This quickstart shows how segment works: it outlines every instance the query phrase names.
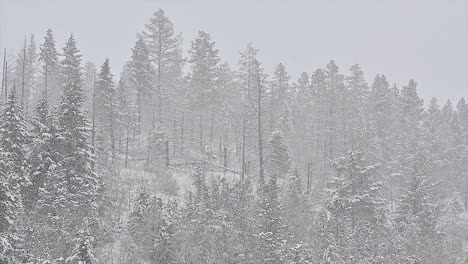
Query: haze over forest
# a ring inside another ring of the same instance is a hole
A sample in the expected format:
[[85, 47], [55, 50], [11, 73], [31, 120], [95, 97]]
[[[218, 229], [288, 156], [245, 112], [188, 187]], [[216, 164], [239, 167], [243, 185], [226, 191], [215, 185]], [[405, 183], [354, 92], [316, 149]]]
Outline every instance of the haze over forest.
[[[285, 64], [293, 78], [297, 78], [304, 71], [311, 71], [326, 64], [332, 58], [342, 67], [346, 68], [359, 63], [366, 72], [367, 82], [378, 73], [386, 73], [391, 81], [401, 86], [409, 79], [414, 79], [420, 84], [420, 93], [427, 104], [432, 97], [437, 97], [442, 102], [468, 96], [468, 2], [463, 0], [372, 1], [368, 0], [346, 1], [315, 1], [301, 0], [287, 1], [243, 0], [237, 1], [201, 0], [197, 1], [177, 0], [103, 0], [95, 1], [47, 0], [45, 5], [43, 1], [19, 0], [0, 0], [0, 48], [16, 49], [22, 45], [23, 38], [31, 33], [40, 36], [50, 27], [54, 29], [58, 43], [64, 43], [72, 31], [79, 39], [85, 60], [101, 61], [106, 57], [112, 58], [114, 69], [121, 69], [128, 56], [135, 35], [155, 9], [162, 7], [175, 22], [175, 31], [183, 34], [183, 45], [185, 53], [190, 47], [190, 42], [196, 35], [198, 30], [204, 30], [210, 33], [217, 44], [221, 58], [234, 66], [243, 47], [250, 42], [262, 51], [258, 54], [268, 71], [272, 71], [278, 61]], [[112, 11], [101, 12], [111, 6]]]

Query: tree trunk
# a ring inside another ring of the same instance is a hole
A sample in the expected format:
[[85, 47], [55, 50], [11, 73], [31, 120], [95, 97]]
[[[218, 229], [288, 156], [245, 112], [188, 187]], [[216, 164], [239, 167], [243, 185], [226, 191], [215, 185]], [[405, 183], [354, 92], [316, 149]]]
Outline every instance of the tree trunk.
[[25, 79], [26, 61], [26, 39], [24, 42], [23, 58], [22, 67], [22, 82], [21, 99], [21, 108], [24, 112], [24, 99], [25, 93]]
[[258, 87], [258, 107], [257, 111], [258, 117], [258, 143], [259, 165], [259, 176], [260, 186], [263, 186], [264, 182], [264, 160], [263, 153], [262, 132], [262, 110], [261, 106], [262, 90], [262, 85], [260, 77], [260, 72], [258, 62], [256, 64]]
[[[2, 66], [2, 76], [1, 91], [1, 95], [2, 97], [5, 93], [4, 92], [5, 86], [5, 82], [6, 66], [6, 47], [4, 50], [4, 58]], [[5, 99], [6, 101], [6, 97], [5, 95]]]

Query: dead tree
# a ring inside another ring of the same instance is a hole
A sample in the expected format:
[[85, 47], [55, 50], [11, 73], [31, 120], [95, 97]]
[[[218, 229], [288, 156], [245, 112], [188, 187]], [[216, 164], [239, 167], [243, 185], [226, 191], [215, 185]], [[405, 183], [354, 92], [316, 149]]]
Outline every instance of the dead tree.
[[246, 135], [246, 124], [247, 106], [248, 94], [250, 93], [251, 85], [251, 59], [249, 56], [248, 65], [248, 70], [247, 87], [244, 88], [244, 101], [243, 105], [242, 122], [242, 160], [241, 177], [241, 181], [243, 182], [245, 178], [245, 155]]
[[[94, 75], [93, 78], [93, 88], [92, 107], [92, 132], [91, 130], [92, 136], [91, 140], [92, 146], [92, 153], [94, 156], [95, 152], [95, 146], [96, 128], [96, 119], [95, 110], [96, 88], [96, 75]], [[93, 158], [92, 166], [92, 170], [94, 170], [95, 163]]]
[[182, 156], [184, 149], [184, 119], [185, 115], [183, 111], [182, 113], [181, 126], [181, 136], [180, 149], [180, 153]]
[[203, 117], [204, 116], [200, 115], [200, 153], [203, 153], [204, 151], [203, 133]]
[[24, 45], [23, 53], [22, 70], [22, 82], [21, 99], [21, 107], [24, 112], [24, 108], [25, 86], [25, 79], [26, 61], [26, 40], [25, 38]]
[[265, 78], [261, 79], [260, 72], [259, 63], [257, 60], [255, 62], [257, 79], [258, 93], [257, 109], [258, 131], [258, 144], [259, 166], [259, 178], [260, 186], [263, 186], [264, 182], [264, 162], [263, 151], [262, 130], [262, 110], [261, 106], [262, 102], [262, 91], [263, 83]]
[[[6, 47], [4, 50], [4, 58], [2, 66], [2, 75], [1, 92], [1, 96], [5, 95], [4, 94], [5, 84], [6, 65]], [[6, 100], [6, 97], [5, 98]]]

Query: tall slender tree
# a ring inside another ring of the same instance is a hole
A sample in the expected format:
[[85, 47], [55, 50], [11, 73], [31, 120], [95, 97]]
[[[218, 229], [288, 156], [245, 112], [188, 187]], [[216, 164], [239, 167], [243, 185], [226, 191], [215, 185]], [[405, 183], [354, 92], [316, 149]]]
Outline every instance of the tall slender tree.
[[157, 109], [159, 123], [163, 123], [163, 104], [165, 104], [165, 99], [169, 94], [181, 91], [177, 91], [179, 85], [182, 78], [182, 69], [183, 65], [181, 39], [181, 35], [176, 33], [175, 33], [173, 24], [165, 14], [163, 10], [159, 9], [145, 26], [143, 34], [149, 50], [150, 52], [150, 58], [156, 71], [155, 86]]
[[109, 155], [111, 164], [114, 164], [117, 158], [117, 141], [118, 129], [120, 117], [118, 112], [119, 106], [117, 99], [117, 91], [114, 82], [109, 63], [109, 59], [106, 59], [101, 68], [96, 85], [96, 100], [95, 98], [96, 109], [93, 110], [97, 112], [97, 123], [98, 129], [105, 138], [102, 146]]
[[44, 38], [44, 43], [40, 47], [39, 60], [42, 64], [42, 68], [44, 76], [44, 93], [46, 94], [48, 101], [53, 103], [58, 102], [59, 94], [60, 89], [57, 84], [57, 80], [59, 67], [59, 55], [56, 49], [54, 36], [53, 35], [53, 31], [50, 29], [48, 29]]

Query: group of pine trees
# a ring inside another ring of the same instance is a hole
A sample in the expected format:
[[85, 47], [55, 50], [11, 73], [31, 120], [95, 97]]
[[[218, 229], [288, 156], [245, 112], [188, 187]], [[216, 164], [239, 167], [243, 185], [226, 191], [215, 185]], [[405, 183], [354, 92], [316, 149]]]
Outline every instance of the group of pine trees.
[[[2, 77], [0, 139], [0, 263], [97, 263], [93, 250], [111, 242], [117, 225], [108, 212], [117, 209], [110, 193], [122, 168], [170, 172], [182, 163], [198, 164], [192, 174], [193, 183], [186, 197], [166, 197], [150, 191], [143, 183], [136, 193], [126, 229], [130, 239], [123, 241], [124, 263], [464, 263], [468, 259], [463, 249], [468, 239], [461, 234], [468, 229], [468, 106], [463, 98], [454, 106], [449, 100], [441, 107], [435, 98], [426, 106], [417, 93], [417, 83], [411, 80], [401, 88], [390, 84], [385, 75], [377, 75], [369, 85], [360, 66], [353, 65], [347, 74], [341, 73], [334, 61], [310, 74], [302, 73], [296, 82], [292, 82], [284, 64], [279, 64], [270, 77], [263, 69], [256, 50], [250, 43], [240, 55], [238, 66], [234, 70], [219, 57], [215, 43], [207, 32], [200, 31], [185, 55], [182, 48], [182, 37], [162, 10], [158, 10], [137, 36], [129, 59], [115, 83], [109, 58], [98, 68], [90, 62], [83, 64], [75, 39], [71, 35], [61, 53], [57, 50], [52, 30], [48, 30], [38, 53], [33, 35], [18, 54], [5, 55]], [[210, 172], [210, 167], [222, 168], [222, 173]]]

